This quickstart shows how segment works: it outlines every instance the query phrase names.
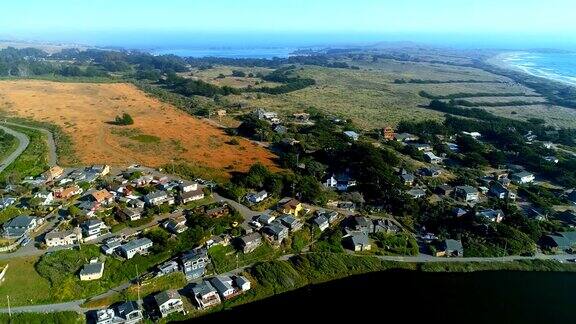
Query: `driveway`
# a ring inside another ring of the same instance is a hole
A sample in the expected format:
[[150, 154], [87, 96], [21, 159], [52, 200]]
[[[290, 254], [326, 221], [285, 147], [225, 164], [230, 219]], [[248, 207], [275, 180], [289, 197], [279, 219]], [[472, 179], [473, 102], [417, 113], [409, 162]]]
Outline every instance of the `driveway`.
[[15, 151], [14, 151], [2, 161], [0, 163], [0, 172], [2, 172], [20, 156], [28, 146], [30, 142], [28, 136], [24, 134], [11, 129], [4, 126], [0, 126], [0, 129], [4, 130], [7, 133], [15, 137], [19, 142], [18, 146]]

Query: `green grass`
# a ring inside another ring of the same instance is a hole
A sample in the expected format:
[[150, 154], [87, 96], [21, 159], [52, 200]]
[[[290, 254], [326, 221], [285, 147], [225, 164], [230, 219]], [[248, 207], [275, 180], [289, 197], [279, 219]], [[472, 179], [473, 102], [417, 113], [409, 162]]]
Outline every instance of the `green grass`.
[[7, 133], [2, 130], [0, 130], [0, 160], [2, 160], [8, 156], [17, 148], [19, 143], [17, 139], [12, 135]]
[[9, 125], [10, 128], [27, 135], [30, 139], [30, 143], [26, 150], [9, 166], [0, 174], [0, 181], [5, 181], [8, 176], [12, 176], [18, 179], [28, 176], [36, 176], [45, 171], [48, 167], [47, 161], [48, 149], [45, 136], [42, 132], [27, 128]]
[[12, 259], [4, 263], [8, 264], [8, 268], [4, 282], [0, 286], [0, 296], [4, 296], [0, 300], [0, 308], [7, 308], [7, 300], [5, 296], [10, 296], [10, 302], [12, 306], [36, 304], [49, 303], [52, 299], [50, 282], [38, 274], [35, 269], [35, 264], [39, 258], [33, 257], [31, 258], [24, 258]]
[[252, 252], [247, 254], [237, 251], [231, 246], [217, 246], [210, 249], [209, 254], [212, 262], [217, 273], [224, 273], [232, 270], [241, 267], [265, 260], [271, 260], [279, 256], [279, 251], [274, 249], [267, 244], [263, 244]]
[[85, 323], [85, 317], [75, 312], [68, 312], [42, 313], [26, 313], [12, 314], [12, 317], [8, 314], [0, 314], [0, 322], [8, 324], [32, 323], [45, 324], [76, 324]]

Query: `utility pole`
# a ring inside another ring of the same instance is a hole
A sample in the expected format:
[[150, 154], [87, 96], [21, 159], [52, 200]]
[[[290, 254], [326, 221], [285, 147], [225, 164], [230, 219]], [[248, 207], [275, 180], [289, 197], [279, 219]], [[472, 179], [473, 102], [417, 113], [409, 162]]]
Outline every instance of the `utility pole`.
[[8, 311], [10, 319], [11, 317], [11, 311], [10, 302], [9, 295], [7, 295]]
[[136, 276], [137, 284], [137, 291], [138, 301], [139, 303], [141, 299], [140, 296], [140, 284], [139, 275], [138, 266], [136, 263], [136, 268], [137, 278]]

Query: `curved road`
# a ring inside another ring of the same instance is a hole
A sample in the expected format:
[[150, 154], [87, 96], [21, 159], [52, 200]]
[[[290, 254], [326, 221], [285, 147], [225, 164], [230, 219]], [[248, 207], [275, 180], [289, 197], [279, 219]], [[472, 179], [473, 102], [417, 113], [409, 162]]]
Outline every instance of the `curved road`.
[[2, 161], [0, 163], [0, 172], [2, 172], [20, 156], [28, 146], [30, 142], [28, 136], [24, 134], [11, 129], [4, 126], [0, 126], [0, 129], [4, 130], [7, 133], [15, 137], [19, 142], [18, 148]]
[[57, 163], [57, 153], [56, 146], [53, 134], [49, 130], [42, 128], [34, 127], [11, 122], [3, 121], [3, 124], [26, 128], [39, 131], [46, 135], [47, 140], [48, 152], [48, 166], [55, 166]]

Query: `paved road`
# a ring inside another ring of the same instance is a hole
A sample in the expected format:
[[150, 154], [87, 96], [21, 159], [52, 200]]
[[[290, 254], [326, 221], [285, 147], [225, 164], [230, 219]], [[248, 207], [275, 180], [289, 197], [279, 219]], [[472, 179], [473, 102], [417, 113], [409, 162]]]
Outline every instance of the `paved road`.
[[48, 152], [48, 164], [49, 166], [53, 166], [57, 164], [57, 153], [55, 141], [52, 133], [48, 130], [41, 128], [23, 125], [16, 123], [8, 122], [4, 121], [3, 124], [21, 127], [36, 130], [41, 132], [46, 135], [47, 140]]
[[[43, 305], [23, 306], [17, 307], [13, 307], [9, 310], [13, 313], [48, 313], [70, 311], [74, 311], [80, 313], [82, 312], [80, 305], [85, 301], [83, 300], [74, 301], [65, 303]], [[8, 313], [8, 309], [5, 308], [0, 309], [0, 313]]]
[[231, 206], [235, 209], [244, 217], [246, 222], [249, 222], [254, 216], [258, 216], [262, 214], [263, 212], [252, 211], [252, 210], [245, 206], [233, 200], [223, 197], [216, 193], [213, 193], [213, 196], [216, 202], [225, 202]]
[[10, 154], [10, 155], [0, 162], [0, 172], [2, 172], [20, 156], [28, 146], [30, 142], [29, 137], [24, 134], [11, 129], [4, 126], [0, 126], [0, 129], [4, 130], [7, 133], [15, 137], [19, 142], [18, 146], [15, 151]]

